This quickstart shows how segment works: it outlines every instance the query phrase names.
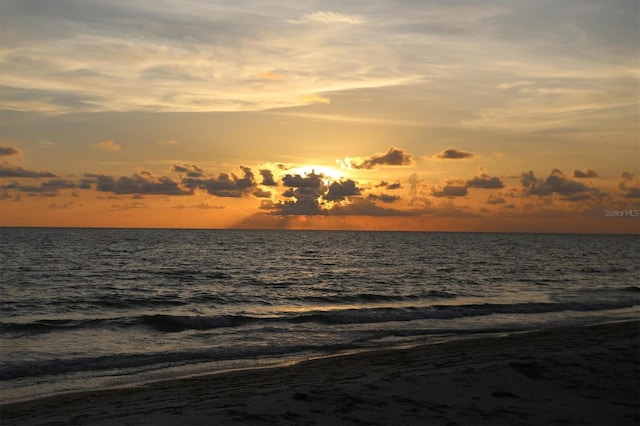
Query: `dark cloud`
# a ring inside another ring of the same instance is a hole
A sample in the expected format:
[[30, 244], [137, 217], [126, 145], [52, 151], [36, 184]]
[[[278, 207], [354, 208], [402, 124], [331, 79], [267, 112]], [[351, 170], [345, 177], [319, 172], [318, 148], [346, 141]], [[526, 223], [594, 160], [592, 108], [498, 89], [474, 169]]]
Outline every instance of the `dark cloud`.
[[115, 204], [111, 205], [112, 210], [113, 209], [120, 210], [127, 210], [144, 208], [148, 208], [149, 206], [148, 204], [141, 202], [132, 202], [130, 203], [125, 203], [122, 205]]
[[61, 204], [58, 204], [54, 202], [54, 203], [49, 204], [47, 207], [49, 209], [55, 209], [53, 210], [62, 209], [70, 209], [74, 207], [76, 205], [72, 202], [65, 203]]
[[274, 207], [279, 203], [275, 203], [271, 200], [261, 200], [260, 204], [258, 208], [261, 210], [274, 210], [278, 207]]
[[587, 191], [588, 187], [583, 183], [570, 180], [558, 169], [554, 169], [546, 179], [536, 178], [533, 172], [523, 173], [521, 177], [521, 182], [527, 193], [534, 195], [547, 196], [554, 193], [565, 194], [573, 194]]
[[598, 173], [595, 171], [591, 169], [585, 169], [584, 171], [575, 169], [577, 170], [573, 170], [573, 177], [576, 178], [595, 178], [599, 177]]
[[409, 176], [408, 181], [410, 185], [409, 194], [411, 197], [407, 205], [412, 208], [427, 208], [431, 206], [431, 202], [425, 195], [422, 190], [422, 181], [418, 177], [416, 173], [414, 173]]
[[244, 176], [240, 177], [233, 173], [221, 173], [216, 177], [206, 177], [202, 176], [188, 177], [184, 177], [181, 182], [184, 186], [192, 190], [198, 188], [206, 191], [210, 194], [218, 197], [239, 198], [250, 193], [252, 189], [256, 186], [254, 175], [249, 167], [240, 166]]
[[27, 170], [19, 166], [15, 166], [10, 164], [4, 161], [0, 166], [0, 177], [27, 178], [53, 178], [58, 176], [50, 172], [46, 171], [35, 171]]
[[399, 200], [400, 200], [400, 196], [394, 195], [383, 194], [385, 193], [377, 195], [378, 194], [369, 194], [366, 198], [370, 201], [378, 201], [378, 200], [384, 203], [393, 203]]
[[574, 181], [570, 179], [560, 170], [554, 169], [546, 179], [536, 178], [532, 170], [521, 175], [521, 183], [524, 188], [524, 192], [529, 195], [548, 196], [555, 194], [560, 195], [563, 200], [570, 201], [581, 201], [592, 198], [591, 196], [603, 196], [597, 188], [591, 187], [581, 182]]
[[396, 166], [404, 166], [413, 164], [413, 156], [400, 148], [394, 147], [390, 147], [386, 153], [377, 153], [369, 157], [361, 159], [347, 159], [347, 164], [356, 169], [371, 169], [377, 166], [387, 165]]
[[418, 177], [416, 173], [414, 173], [409, 176], [408, 181], [410, 185], [409, 194], [409, 195], [414, 196], [418, 195], [420, 186], [421, 186], [421, 181]]
[[298, 174], [292, 175], [288, 174], [283, 177], [282, 182], [284, 186], [295, 188], [324, 188], [323, 177], [325, 176], [322, 174], [317, 174], [313, 172], [304, 176]]
[[[543, 179], [537, 179], [531, 169], [529, 172], [521, 174], [521, 185], [532, 193], [536, 192], [540, 192], [540, 187], [544, 185]], [[543, 194], [544, 195], [548, 195], [551, 193]]]
[[225, 206], [217, 205], [212, 205], [205, 203], [198, 203], [200, 204], [196, 204], [188, 206], [182, 205], [175, 206], [172, 208], [177, 209], [201, 209], [203, 210], [212, 209], [216, 210], [225, 208]]
[[432, 195], [436, 197], [462, 197], [468, 194], [467, 186], [463, 186], [452, 184], [447, 184], [442, 187], [438, 188], [432, 188], [431, 191]]
[[16, 182], [5, 186], [2, 188], [14, 190], [34, 196], [37, 195], [49, 197], [53, 197], [59, 195], [59, 190], [70, 189], [75, 189], [77, 186], [73, 181], [64, 179], [52, 179], [48, 181], [43, 182], [38, 185], [21, 185]]
[[299, 199], [308, 197], [312, 198], [316, 198], [320, 196], [324, 193], [325, 186], [320, 187], [306, 187], [290, 188], [283, 193], [284, 196], [291, 197], [295, 197]]
[[142, 171], [130, 177], [124, 176], [118, 178], [102, 174], [85, 174], [87, 179], [83, 179], [80, 184], [81, 188], [85, 189], [89, 186], [94, 185], [96, 190], [102, 192], [110, 192], [116, 194], [177, 195], [192, 195], [193, 189], [181, 189], [177, 182], [166, 176], [154, 176], [150, 171]]
[[48, 181], [41, 183], [40, 187], [41, 187], [47, 191], [55, 191], [63, 189], [73, 189], [77, 187], [74, 182], [70, 180], [62, 179], [53, 179]]
[[324, 184], [324, 175], [312, 172], [303, 176], [298, 174], [293, 175], [289, 174], [285, 175], [282, 180], [283, 185], [289, 187], [282, 195], [288, 198], [293, 198], [295, 199], [282, 202], [274, 202], [265, 200], [261, 204], [261, 209], [271, 211], [272, 214], [281, 215], [324, 215], [329, 214], [329, 210], [332, 205], [330, 202], [341, 201], [361, 194], [361, 190], [355, 181], [351, 180], [333, 182], [328, 186]]
[[277, 184], [273, 176], [273, 174], [270, 170], [266, 169], [263, 169], [259, 171], [261, 175], [263, 180], [262, 179], [261, 185], [268, 186], [276, 186]]
[[195, 178], [203, 176], [204, 174], [203, 170], [197, 166], [192, 164], [186, 164], [182, 165], [172, 165], [171, 171], [179, 173], [184, 174], [188, 177]]
[[12, 146], [0, 146], [0, 156], [7, 156], [20, 155], [21, 151], [16, 148]]
[[620, 178], [626, 181], [627, 180], [632, 180], [634, 176], [634, 174], [629, 172], [623, 171], [620, 176]]
[[499, 189], [504, 187], [504, 184], [499, 177], [493, 177], [483, 173], [479, 176], [476, 176], [466, 182], [466, 187], [470, 188]]
[[285, 216], [292, 215], [327, 215], [328, 211], [320, 205], [316, 199], [309, 197], [304, 197], [294, 201], [274, 202], [270, 200], [264, 200], [261, 202], [260, 209], [270, 211], [272, 214]]
[[299, 174], [287, 174], [281, 179], [284, 186], [289, 187], [282, 195], [289, 198], [295, 198], [295, 200], [280, 202], [263, 201], [260, 207], [264, 210], [269, 210], [273, 213], [279, 215], [323, 215], [327, 214], [326, 209], [321, 204], [319, 200], [325, 193], [328, 190], [323, 181], [324, 175], [313, 172], [303, 176]]
[[[401, 198], [394, 195], [380, 194], [370, 194], [365, 197], [359, 196], [349, 198], [350, 203], [336, 203], [326, 200], [325, 195], [318, 197], [305, 196], [298, 198], [296, 191], [308, 187], [291, 187], [287, 192], [286, 196], [297, 197], [293, 201], [275, 202], [271, 200], [263, 200], [260, 205], [260, 209], [267, 214], [278, 216], [307, 215], [344, 216], [378, 216], [413, 217], [426, 214], [444, 216], [459, 215], [470, 216], [469, 211], [454, 205], [450, 200], [437, 207], [432, 206], [431, 202], [426, 198], [416, 203], [409, 209], [397, 209], [381, 207], [377, 202], [390, 203], [397, 202]], [[349, 184], [345, 188], [351, 188], [353, 193], [358, 186], [354, 181], [354, 187]], [[466, 186], [460, 186], [461, 190], [466, 191]], [[340, 189], [345, 190], [344, 184]], [[329, 186], [325, 191], [329, 192]], [[445, 192], [452, 189], [444, 189]]]
[[360, 195], [361, 190], [357, 185], [355, 181], [349, 179], [349, 180], [331, 183], [326, 194], [324, 194], [324, 199], [328, 201], [337, 201], [346, 199], [348, 197]]
[[567, 195], [566, 195], [561, 198], [565, 201], [576, 202], [590, 201], [592, 198], [591, 194], [582, 192], [584, 193], [579, 193]]
[[[286, 215], [355, 215], [359, 214], [381, 216], [402, 216], [410, 214], [404, 211], [384, 209], [376, 205], [374, 202], [393, 203], [399, 200], [399, 196], [383, 194], [369, 194], [365, 199], [361, 197], [362, 190], [354, 180], [335, 181], [326, 187], [322, 182], [322, 175], [313, 174], [305, 176], [288, 176], [283, 179], [283, 183], [290, 185], [296, 185], [289, 188], [282, 194], [287, 197], [295, 198], [295, 200], [278, 203], [265, 202], [260, 206], [264, 210], [270, 210], [273, 214]], [[351, 201], [347, 204], [338, 204], [332, 202], [347, 200]]]
[[272, 194], [270, 191], [259, 189], [255, 189], [252, 195], [258, 198], [271, 198]]
[[192, 191], [196, 189], [204, 190], [210, 194], [218, 197], [237, 198], [250, 194], [255, 187], [256, 183], [253, 172], [250, 168], [243, 166], [239, 166], [242, 171], [242, 177], [232, 173], [220, 173], [216, 176], [208, 175], [204, 170], [197, 166], [192, 164], [184, 164], [182, 165], [173, 165], [171, 170], [181, 174], [180, 184]]
[[384, 216], [407, 217], [414, 217], [423, 215], [446, 216], [475, 216], [468, 208], [456, 206], [450, 199], [438, 206], [434, 206], [429, 202], [425, 203], [421, 207], [412, 209], [398, 209], [386, 208], [376, 205], [373, 201], [366, 198], [355, 198], [352, 203], [344, 205], [335, 205], [329, 210], [329, 214], [336, 216], [345, 215], [368, 216]]
[[486, 203], [491, 205], [502, 204], [506, 204], [506, 200], [503, 197], [499, 196], [490, 195], [486, 202]]
[[441, 159], [465, 159], [474, 157], [474, 154], [469, 152], [461, 151], [455, 148], [451, 147], [446, 149], [442, 152], [435, 155], [436, 158]]
[[640, 199], [640, 186], [634, 186], [636, 187], [627, 188], [623, 194], [622, 193], [623, 197], [633, 199]]
[[400, 181], [397, 180], [393, 183], [389, 183], [385, 181], [381, 181], [380, 184], [376, 185], [376, 187], [381, 187], [385, 188], [389, 190], [394, 190], [403, 188], [402, 187]]
[[619, 183], [618, 187], [621, 191], [621, 195], [626, 198], [640, 198], [640, 180], [634, 180], [634, 174], [629, 172], [622, 172], [621, 177], [622, 181]]
[[[78, 188], [81, 189], [91, 189], [93, 184], [95, 183], [95, 179], [93, 178], [82, 178], [78, 184]], [[92, 176], [96, 176], [94, 175], [89, 175]]]
[[339, 216], [416, 216], [414, 212], [407, 210], [388, 209], [377, 205], [371, 200], [363, 198], [357, 198], [351, 203], [344, 205], [335, 205], [329, 212], [330, 215]]

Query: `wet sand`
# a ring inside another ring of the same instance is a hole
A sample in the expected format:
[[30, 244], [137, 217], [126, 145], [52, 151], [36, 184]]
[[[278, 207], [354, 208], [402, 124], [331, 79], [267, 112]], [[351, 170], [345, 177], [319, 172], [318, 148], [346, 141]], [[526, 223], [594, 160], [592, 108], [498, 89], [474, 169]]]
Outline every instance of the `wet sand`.
[[294, 365], [264, 369], [237, 371], [154, 383], [138, 387], [63, 395], [1, 406], [0, 421], [2, 425], [192, 425], [466, 425], [640, 425], [640, 321], [584, 327], [564, 328], [535, 332], [454, 341], [402, 349], [390, 349], [304, 361]]

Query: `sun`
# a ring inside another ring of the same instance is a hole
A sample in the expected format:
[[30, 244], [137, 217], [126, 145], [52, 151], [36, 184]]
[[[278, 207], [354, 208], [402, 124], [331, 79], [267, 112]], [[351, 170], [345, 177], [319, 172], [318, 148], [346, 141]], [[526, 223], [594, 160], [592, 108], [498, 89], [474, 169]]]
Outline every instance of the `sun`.
[[298, 167], [291, 170], [294, 174], [307, 175], [314, 173], [317, 175], [321, 175], [324, 177], [323, 181], [326, 185], [334, 181], [339, 181], [345, 179], [345, 175], [343, 170], [339, 170], [335, 168], [329, 166], [315, 165], [307, 165]]

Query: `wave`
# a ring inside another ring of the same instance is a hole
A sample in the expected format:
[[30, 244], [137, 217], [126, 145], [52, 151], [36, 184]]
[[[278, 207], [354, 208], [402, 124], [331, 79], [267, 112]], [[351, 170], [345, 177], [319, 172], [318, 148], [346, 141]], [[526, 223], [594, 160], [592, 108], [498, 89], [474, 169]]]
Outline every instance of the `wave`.
[[422, 294], [408, 295], [394, 295], [375, 293], [361, 293], [357, 294], [317, 296], [304, 296], [297, 299], [304, 303], [341, 304], [383, 303], [387, 302], [391, 303], [396, 302], [413, 302], [423, 300], [446, 299], [452, 299], [458, 297], [458, 294], [436, 290], [431, 290]]
[[[237, 359], [253, 359], [261, 357], [271, 357], [290, 354], [315, 348], [308, 346], [278, 346], [274, 345], [237, 348], [199, 350], [174, 352], [135, 353], [80, 357], [61, 359], [49, 359], [3, 363], [0, 367], [0, 377], [1, 381], [31, 377], [66, 374], [87, 371], [99, 371], [116, 370], [114, 374], [130, 374], [125, 370], [159, 368], [171, 364], [184, 364], [214, 361], [223, 361]], [[346, 345], [330, 345], [323, 348], [335, 350], [345, 349]]]
[[143, 327], [159, 333], [173, 333], [191, 330], [213, 330], [223, 328], [247, 326], [253, 324], [285, 325], [298, 324], [318, 324], [332, 326], [355, 324], [366, 324], [434, 319], [446, 320], [467, 317], [477, 317], [495, 314], [534, 314], [570, 311], [598, 311], [628, 308], [640, 304], [639, 300], [626, 300], [628, 301], [579, 303], [575, 302], [555, 303], [538, 303], [494, 304], [490, 303], [457, 305], [442, 305], [403, 307], [384, 307], [352, 308], [328, 310], [311, 310], [300, 313], [285, 312], [281, 314], [267, 317], [246, 315], [179, 315], [157, 314], [128, 317], [93, 319], [41, 320], [28, 323], [0, 323], [0, 331], [11, 334], [44, 333], [77, 329], [117, 327], [115, 328]]
[[623, 302], [571, 303], [548, 303], [486, 304], [448, 305], [436, 305], [429, 307], [395, 308], [352, 309], [333, 311], [319, 311], [286, 319], [287, 322], [298, 323], [316, 322], [329, 325], [339, 325], [373, 323], [435, 319], [453, 319], [465, 317], [476, 317], [497, 314], [529, 314], [548, 313], [568, 311], [597, 311], [628, 308], [640, 304], [635, 301], [627, 301]]
[[620, 273], [624, 273], [633, 271], [633, 269], [618, 266], [602, 267], [596, 267], [591, 266], [587, 267], [581, 268], [581, 272], [588, 274], [605, 274]]
[[135, 322], [161, 332], [177, 332], [189, 330], [206, 330], [220, 328], [239, 326], [253, 322], [259, 322], [261, 318], [237, 315], [211, 316], [182, 316], [158, 314], [144, 316], [137, 318]]
[[0, 331], [4, 333], [16, 333], [20, 334], [29, 333], [42, 333], [67, 330], [72, 329], [99, 327], [103, 326], [110, 320], [100, 319], [45, 319], [27, 323], [6, 322], [0, 323]]

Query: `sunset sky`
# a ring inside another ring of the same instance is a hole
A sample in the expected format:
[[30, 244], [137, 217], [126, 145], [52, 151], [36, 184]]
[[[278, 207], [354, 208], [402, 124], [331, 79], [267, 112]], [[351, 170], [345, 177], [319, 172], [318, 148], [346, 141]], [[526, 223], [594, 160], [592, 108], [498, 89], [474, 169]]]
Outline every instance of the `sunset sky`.
[[0, 12], [0, 226], [52, 226], [336, 229], [640, 233], [640, 146], [639, 6], [637, 0], [336, 1], [76, 0], [2, 0]]

